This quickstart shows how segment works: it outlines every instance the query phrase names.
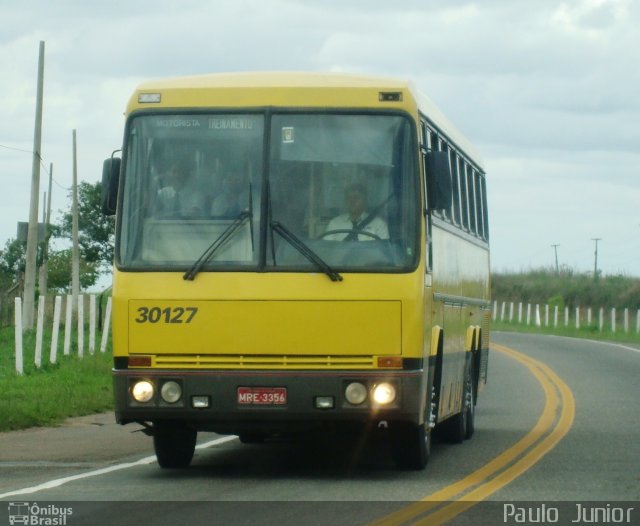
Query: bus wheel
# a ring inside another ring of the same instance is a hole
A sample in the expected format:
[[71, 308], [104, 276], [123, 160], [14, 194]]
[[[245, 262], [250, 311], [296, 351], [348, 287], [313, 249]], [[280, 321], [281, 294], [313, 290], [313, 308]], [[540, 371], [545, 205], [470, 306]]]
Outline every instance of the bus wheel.
[[163, 468], [183, 468], [188, 467], [194, 455], [197, 433], [196, 431], [176, 423], [172, 425], [166, 424], [155, 424], [153, 437], [154, 447], [158, 463]]
[[445, 439], [452, 443], [461, 443], [466, 439], [471, 438], [474, 432], [475, 406], [473, 382], [473, 365], [470, 363], [465, 376], [465, 382], [463, 398], [463, 404], [461, 412], [457, 414], [443, 423], [443, 431]]
[[466, 427], [464, 435], [464, 439], [469, 439], [473, 436], [475, 429], [475, 411], [476, 403], [475, 394], [476, 392], [474, 378], [474, 366], [472, 361], [469, 367], [469, 372], [465, 380], [464, 409], [467, 415], [466, 420]]
[[392, 452], [395, 461], [399, 469], [421, 470], [425, 468], [429, 460], [431, 449], [431, 435], [430, 430], [427, 430], [425, 424], [418, 424], [399, 422], [393, 424], [390, 429]]

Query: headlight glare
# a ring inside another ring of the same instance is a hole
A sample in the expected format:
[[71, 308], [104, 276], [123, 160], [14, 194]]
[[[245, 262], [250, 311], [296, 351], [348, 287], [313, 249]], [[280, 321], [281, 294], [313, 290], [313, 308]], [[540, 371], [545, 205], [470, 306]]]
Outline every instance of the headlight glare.
[[387, 405], [392, 403], [396, 398], [396, 390], [393, 384], [387, 382], [383, 382], [374, 386], [372, 392], [372, 396], [373, 400], [376, 404], [383, 405]]
[[150, 381], [146, 380], [141, 380], [136, 382], [133, 386], [131, 390], [131, 394], [134, 399], [138, 402], [143, 403], [149, 402], [153, 398], [155, 390], [153, 385]]

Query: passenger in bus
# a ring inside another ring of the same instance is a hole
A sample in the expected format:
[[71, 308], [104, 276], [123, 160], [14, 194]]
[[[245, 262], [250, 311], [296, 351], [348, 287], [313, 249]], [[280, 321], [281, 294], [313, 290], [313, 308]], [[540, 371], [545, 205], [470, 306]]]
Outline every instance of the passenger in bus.
[[[355, 183], [348, 186], [345, 192], [345, 203], [346, 213], [340, 215], [332, 219], [329, 223], [326, 229], [326, 235], [322, 237], [327, 240], [360, 241], [369, 241], [389, 238], [388, 226], [384, 220], [377, 216], [367, 213], [367, 191], [364, 185]], [[338, 230], [339, 232], [331, 233]]]
[[214, 197], [211, 203], [210, 212], [211, 216], [216, 217], [235, 217], [241, 212], [250, 208], [249, 183], [246, 176], [236, 171], [231, 171], [224, 177], [221, 190]]
[[162, 178], [162, 187], [158, 190], [156, 210], [159, 216], [174, 218], [199, 218], [204, 216], [205, 208], [205, 201], [204, 194], [193, 176], [188, 162], [183, 159], [172, 162]]

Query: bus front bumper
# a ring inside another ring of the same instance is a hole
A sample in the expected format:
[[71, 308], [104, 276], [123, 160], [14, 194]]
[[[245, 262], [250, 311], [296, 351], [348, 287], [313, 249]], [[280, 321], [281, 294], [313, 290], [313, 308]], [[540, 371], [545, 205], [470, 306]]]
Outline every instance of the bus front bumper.
[[[196, 371], [128, 369], [113, 371], [117, 423], [125, 424], [131, 422], [155, 422], [163, 420], [181, 421], [197, 430], [234, 433], [255, 429], [274, 432], [296, 429], [307, 429], [314, 424], [364, 424], [383, 421], [424, 422], [427, 382], [424, 370], [402, 371], [222, 371]], [[375, 401], [375, 394], [378, 387], [386, 403]]]

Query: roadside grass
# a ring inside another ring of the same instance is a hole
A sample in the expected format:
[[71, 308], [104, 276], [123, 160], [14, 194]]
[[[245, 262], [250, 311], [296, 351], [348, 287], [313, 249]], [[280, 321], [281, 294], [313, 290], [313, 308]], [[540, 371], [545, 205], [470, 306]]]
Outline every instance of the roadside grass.
[[626, 333], [622, 330], [618, 330], [614, 333], [609, 329], [604, 329], [601, 331], [597, 325], [582, 326], [578, 329], [574, 327], [561, 325], [557, 327], [549, 326], [539, 326], [505, 322], [503, 321], [491, 321], [491, 331], [516, 332], [562, 336], [569, 337], [613, 342], [624, 343], [640, 344], [640, 334], [635, 332], [635, 328]]
[[99, 349], [92, 355], [88, 353], [88, 347], [85, 342], [85, 350], [83, 359], [78, 358], [76, 341], [74, 335], [71, 348], [77, 351], [69, 356], [63, 356], [60, 346], [56, 365], [49, 363], [48, 349], [51, 335], [45, 332], [43, 342], [43, 365], [39, 370], [34, 364], [35, 332], [24, 333], [24, 375], [18, 375], [15, 371], [14, 328], [0, 329], [0, 432], [36, 426], [47, 426], [59, 424], [67, 418], [105, 411], [113, 408], [112, 381], [110, 372], [112, 365], [111, 349], [109, 344], [105, 353], [100, 353]]

